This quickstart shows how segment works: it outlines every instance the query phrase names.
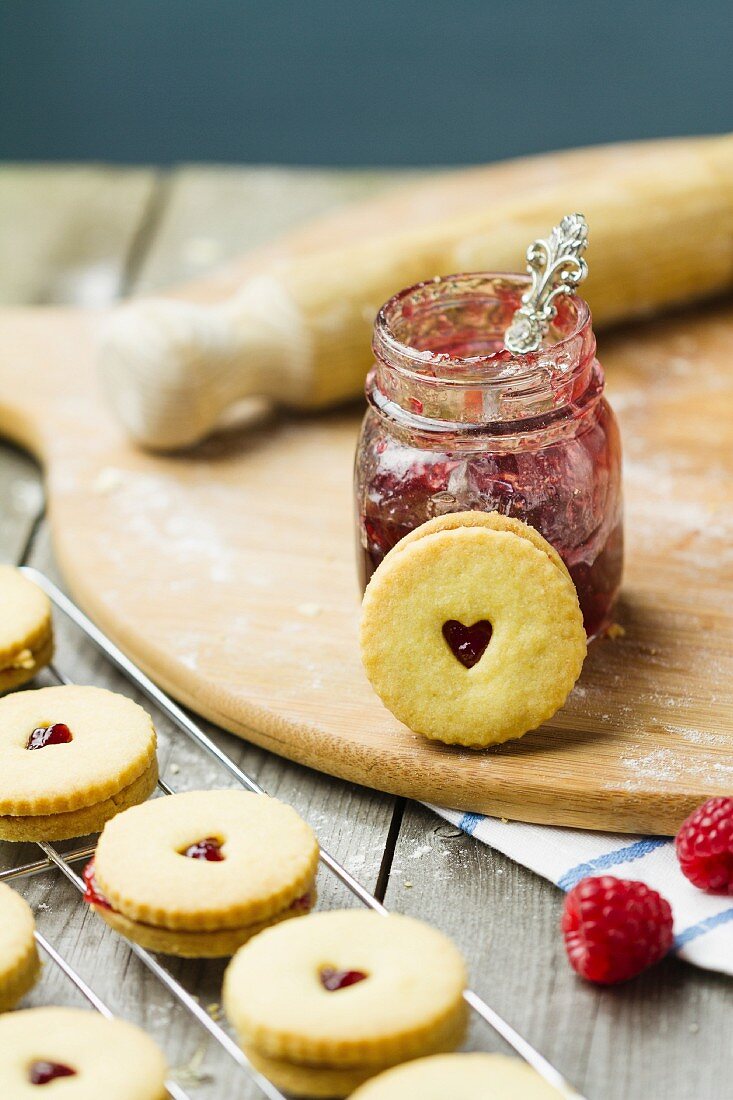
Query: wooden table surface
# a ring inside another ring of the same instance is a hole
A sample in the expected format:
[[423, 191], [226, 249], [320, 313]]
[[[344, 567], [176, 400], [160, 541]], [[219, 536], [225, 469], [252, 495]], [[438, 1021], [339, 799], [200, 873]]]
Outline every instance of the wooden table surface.
[[[290, 802], [313, 823], [322, 842], [391, 908], [427, 919], [453, 936], [469, 959], [473, 988], [566, 1074], [590, 1100], [717, 1100], [733, 1095], [733, 1052], [730, 1037], [733, 985], [727, 979], [670, 959], [626, 987], [598, 991], [576, 980], [566, 962], [557, 930], [563, 895], [548, 883], [444, 823], [420, 805], [345, 784], [281, 760], [219, 731], [210, 731], [227, 752], [277, 796]], [[0, 170], [0, 303], [103, 305], [122, 295], [145, 293], [195, 275], [330, 206], [370, 193], [395, 179], [396, 173], [185, 167], [169, 172], [81, 167], [6, 166]], [[53, 871], [16, 884], [36, 911], [39, 928], [117, 1013], [139, 1023], [160, 1041], [179, 1080], [196, 1100], [256, 1099], [260, 1094], [228, 1058], [168, 997], [113, 933], [83, 907], [73, 889]], [[0, 443], [0, 560], [34, 565], [58, 580], [45, 523], [42, 478], [32, 460]], [[220, 769], [160, 721], [161, 775], [176, 789], [232, 785]], [[59, 631], [58, 666], [77, 681], [119, 686], [121, 682], [70, 628]], [[215, 962], [173, 962], [171, 971], [216, 1014], [223, 966]], [[82, 1003], [69, 982], [49, 963], [27, 1004]], [[326, 908], [354, 904], [345, 889], [321, 874], [319, 905]], [[482, 1024], [473, 1024], [469, 1046], [474, 1049], [501, 1050], [504, 1044]], [[35, 847], [4, 845], [0, 867], [37, 858]]]

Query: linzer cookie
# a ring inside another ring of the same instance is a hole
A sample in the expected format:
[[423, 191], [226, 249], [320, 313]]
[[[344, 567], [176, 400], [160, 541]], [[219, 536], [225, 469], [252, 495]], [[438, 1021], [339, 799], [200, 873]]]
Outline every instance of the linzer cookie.
[[352, 1094], [351, 1100], [454, 1100], [558, 1100], [565, 1095], [546, 1082], [531, 1068], [518, 1059], [498, 1054], [468, 1053], [427, 1057], [393, 1068], [366, 1083]]
[[392, 555], [400, 552], [425, 536], [441, 531], [472, 527], [476, 527], [499, 531], [510, 532], [530, 542], [533, 546], [547, 555], [552, 563], [572, 582], [568, 569], [559, 553], [536, 529], [516, 518], [496, 512], [465, 511], [432, 518], [403, 537], [392, 550]]
[[29, 681], [51, 660], [53, 653], [53, 639], [50, 601], [42, 591], [18, 570], [10, 566], [0, 565], [0, 693], [12, 690]]
[[308, 913], [314, 903], [319, 847], [314, 833], [292, 808], [268, 796], [233, 790], [188, 792], [157, 799], [124, 812], [106, 825], [99, 840], [94, 860], [86, 870], [86, 899], [110, 926], [132, 941], [154, 951], [189, 957], [227, 956], [268, 926]]
[[39, 973], [40, 965], [34, 937], [34, 919], [30, 908], [22, 897], [6, 885], [0, 883], [0, 1013], [13, 1008], [18, 1002], [34, 985]]
[[156, 736], [150, 716], [129, 698], [95, 687], [62, 686], [15, 693], [0, 700], [0, 840], [25, 841], [64, 839], [98, 831], [114, 814], [146, 799], [157, 783]]
[[415, 731], [444, 742], [480, 747], [519, 737], [551, 717], [563, 704], [580, 673], [586, 651], [586, 638], [575, 588], [557, 552], [532, 528], [507, 517], [470, 512], [435, 519], [407, 536], [385, 558], [372, 577], [364, 597], [361, 639], [363, 666], [377, 694], [397, 718]]
[[465, 964], [457, 948], [443, 934], [419, 921], [400, 915], [385, 916], [361, 910], [323, 912], [264, 932], [239, 951], [225, 972], [224, 1005], [244, 1050], [254, 1065], [280, 1088], [295, 1095], [307, 1097], [339, 1097], [350, 1093], [358, 1085], [391, 1065], [423, 1055], [455, 1049], [462, 1041], [467, 1019], [462, 995], [466, 984]]
[[[95, 1012], [71, 1008], [43, 1007], [6, 1014], [0, 1020], [0, 1097], [6, 1100], [38, 1100], [38, 1096], [61, 1097], [67, 1100], [166, 1100], [166, 1062], [160, 1050], [143, 1031], [124, 1021], [106, 1019]], [[51, 1086], [44, 1092], [38, 1094], [38, 1086]]]

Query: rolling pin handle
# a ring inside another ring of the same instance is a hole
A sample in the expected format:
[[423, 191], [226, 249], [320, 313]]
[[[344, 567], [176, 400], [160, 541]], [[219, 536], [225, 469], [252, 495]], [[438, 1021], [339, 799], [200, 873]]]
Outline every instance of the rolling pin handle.
[[208, 436], [228, 409], [248, 397], [264, 397], [276, 401], [286, 400], [305, 383], [308, 353], [295, 313], [272, 276], [250, 280], [232, 299], [212, 306], [172, 299], [144, 299], [124, 306], [111, 315], [103, 330], [98, 351], [98, 368], [103, 389], [120, 422], [136, 442], [150, 450], [170, 451], [190, 447]]

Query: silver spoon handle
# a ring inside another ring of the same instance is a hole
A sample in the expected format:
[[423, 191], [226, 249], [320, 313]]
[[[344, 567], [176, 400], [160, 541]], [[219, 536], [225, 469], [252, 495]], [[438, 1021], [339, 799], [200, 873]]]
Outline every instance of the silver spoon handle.
[[505, 346], [510, 352], [522, 354], [538, 350], [556, 312], [555, 300], [559, 295], [572, 293], [587, 276], [588, 268], [582, 255], [588, 244], [588, 226], [582, 214], [577, 213], [564, 216], [559, 225], [554, 227], [548, 239], [537, 239], [529, 247], [527, 253], [527, 269], [532, 279], [531, 285], [522, 298], [522, 303], [515, 313], [505, 335]]

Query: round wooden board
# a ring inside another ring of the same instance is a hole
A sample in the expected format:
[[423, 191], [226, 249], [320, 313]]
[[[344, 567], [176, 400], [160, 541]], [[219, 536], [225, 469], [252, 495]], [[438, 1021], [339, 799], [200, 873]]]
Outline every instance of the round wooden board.
[[483, 753], [431, 744], [399, 725], [373, 695], [360, 666], [357, 639], [359, 608], [352, 531], [351, 467], [359, 410], [309, 418], [277, 418], [247, 432], [224, 433], [187, 456], [154, 457], [127, 444], [96, 394], [92, 346], [99, 315], [69, 311], [5, 310], [0, 327], [0, 429], [35, 452], [44, 463], [56, 550], [71, 591], [95, 620], [165, 688], [205, 717], [282, 755], [350, 780], [423, 800], [519, 819], [616, 831], [671, 832], [689, 810], [706, 797], [733, 790], [733, 371], [733, 310], [720, 308], [693, 319], [666, 320], [601, 340], [611, 396], [620, 416], [625, 439], [628, 548], [626, 582], [618, 616], [626, 636], [593, 644], [579, 685], [555, 721], [520, 740]]
[[[397, 724], [372, 694], [360, 667], [356, 637], [359, 611], [352, 532], [351, 465], [360, 412], [273, 420], [252, 431], [222, 435], [187, 456], [148, 456], [127, 444], [99, 397], [94, 373], [94, 339], [101, 315], [69, 310], [0, 311], [0, 429], [33, 451], [44, 462], [56, 551], [71, 591], [102, 627], [174, 695], [216, 722], [281, 754], [355, 781], [421, 799], [533, 821], [624, 831], [670, 832], [703, 797], [733, 790], [733, 500], [733, 309], [719, 309], [602, 338], [601, 353], [625, 438], [628, 548], [626, 583], [619, 616], [627, 635], [593, 645], [578, 688], [553, 723], [513, 744], [480, 753], [428, 743]], [[421, 226], [511, 192], [528, 201], [545, 190], [549, 178], [572, 185], [580, 173], [609, 173], [616, 162], [658, 157], [653, 144], [574, 151], [443, 175], [334, 213], [248, 255], [181, 293], [213, 301], [270, 261], [370, 238], [395, 226]]]

